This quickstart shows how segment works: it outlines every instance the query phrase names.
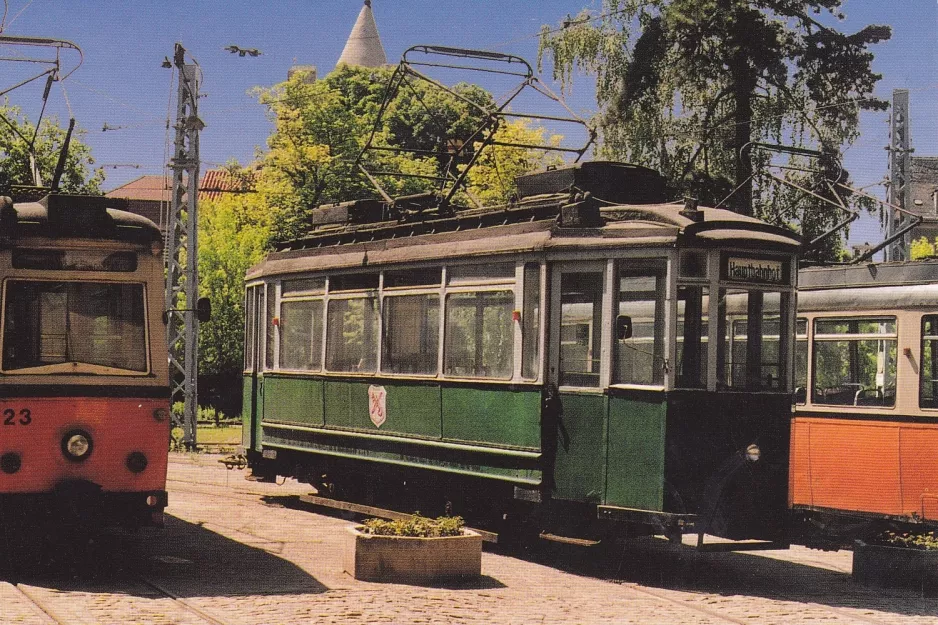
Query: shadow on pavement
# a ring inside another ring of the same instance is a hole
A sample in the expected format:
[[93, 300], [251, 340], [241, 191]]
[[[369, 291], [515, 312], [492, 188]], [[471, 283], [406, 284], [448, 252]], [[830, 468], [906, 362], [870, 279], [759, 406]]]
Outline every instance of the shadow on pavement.
[[147, 529], [133, 533], [110, 531], [100, 533], [92, 539], [46, 535], [43, 540], [24, 541], [3, 553], [2, 559], [7, 565], [0, 573], [1, 580], [72, 591], [107, 592], [152, 596], [155, 590], [142, 581], [149, 580], [179, 597], [220, 597], [309, 594], [325, 592], [328, 588], [295, 564], [270, 552], [279, 550], [283, 545], [258, 539], [250, 544], [236, 541], [194, 524], [166, 515], [166, 526], [163, 530]]
[[620, 583], [636, 584], [647, 587], [731, 596], [735, 595], [754, 596], [786, 601], [815, 603], [833, 608], [867, 609], [913, 616], [932, 616], [938, 613], [938, 600], [925, 598], [913, 592], [890, 589], [867, 588], [853, 581], [849, 573], [743, 552], [705, 553], [688, 546], [673, 545], [661, 539], [642, 538], [613, 544], [585, 548], [553, 543], [546, 543], [522, 554], [523, 558], [573, 573]]

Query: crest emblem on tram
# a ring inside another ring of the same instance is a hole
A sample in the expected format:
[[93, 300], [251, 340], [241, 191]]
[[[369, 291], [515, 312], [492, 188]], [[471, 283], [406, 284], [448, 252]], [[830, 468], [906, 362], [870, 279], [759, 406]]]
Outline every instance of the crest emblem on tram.
[[382, 386], [374, 385], [370, 385], [368, 390], [369, 408], [369, 417], [376, 427], [380, 427], [385, 422], [387, 417], [386, 406], [386, 389]]

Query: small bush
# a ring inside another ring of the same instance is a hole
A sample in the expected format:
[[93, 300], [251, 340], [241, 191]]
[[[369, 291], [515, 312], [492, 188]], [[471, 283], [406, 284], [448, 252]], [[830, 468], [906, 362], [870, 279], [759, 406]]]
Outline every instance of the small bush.
[[886, 531], [878, 538], [884, 543], [888, 545], [903, 547], [922, 550], [938, 550], [938, 537], [934, 531], [923, 533], [906, 532], [898, 533], [890, 531]]
[[375, 518], [366, 519], [360, 529], [364, 533], [385, 536], [398, 536], [430, 538], [456, 536], [462, 535], [464, 524], [462, 517], [440, 517], [432, 519], [416, 514], [409, 519], [393, 521]]

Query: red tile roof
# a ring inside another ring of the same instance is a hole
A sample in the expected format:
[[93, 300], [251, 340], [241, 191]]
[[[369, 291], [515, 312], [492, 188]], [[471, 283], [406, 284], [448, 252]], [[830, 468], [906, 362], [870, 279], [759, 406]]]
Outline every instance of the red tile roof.
[[171, 191], [172, 181], [171, 176], [153, 175], [144, 175], [106, 193], [106, 197], [136, 200], [170, 202], [172, 197]]
[[233, 176], [225, 169], [206, 170], [200, 182], [199, 200], [203, 200], [207, 199], [212, 200], [216, 200], [220, 198], [226, 193], [244, 193], [254, 189], [246, 189], [244, 181], [235, 176]]

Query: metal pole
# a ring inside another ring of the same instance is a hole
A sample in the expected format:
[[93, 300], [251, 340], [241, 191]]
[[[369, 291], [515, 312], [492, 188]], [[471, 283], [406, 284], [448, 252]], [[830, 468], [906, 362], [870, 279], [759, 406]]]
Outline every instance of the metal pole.
[[[905, 89], [894, 89], [893, 94], [889, 150], [890, 160], [890, 170], [889, 203], [903, 209], [908, 209], [907, 203], [911, 171], [911, 153], [909, 109], [909, 91]], [[911, 237], [907, 234], [897, 240], [886, 249], [886, 260], [908, 260], [910, 255], [909, 245]], [[903, 214], [889, 207], [887, 216], [886, 233], [888, 239], [901, 230], [903, 225]]]
[[[199, 158], [199, 132], [204, 126], [197, 114], [199, 71], [198, 66], [184, 63], [185, 49], [177, 42], [174, 54], [174, 64], [178, 72], [177, 111], [175, 130], [174, 153], [170, 166], [173, 171], [172, 197], [167, 229], [167, 278], [165, 300], [167, 315], [167, 335], [171, 380], [171, 392], [174, 400], [182, 399], [184, 403], [182, 425], [184, 433], [183, 442], [188, 449], [196, 448], [198, 401], [197, 387], [198, 333], [199, 325], [195, 310], [198, 294], [198, 249], [197, 245]], [[185, 303], [180, 308], [180, 294], [184, 295]]]

